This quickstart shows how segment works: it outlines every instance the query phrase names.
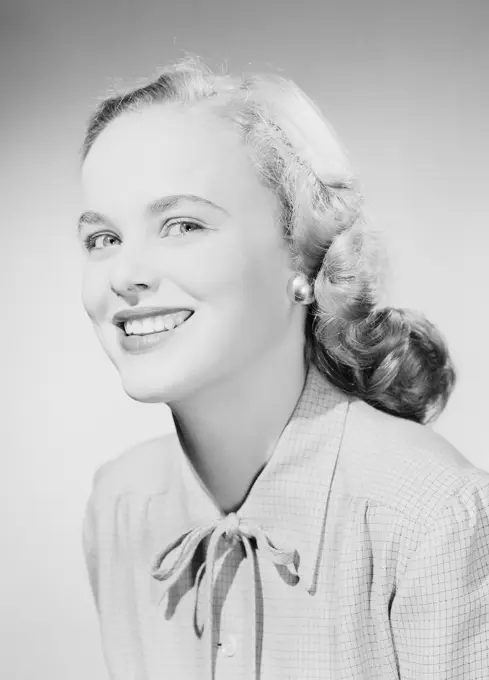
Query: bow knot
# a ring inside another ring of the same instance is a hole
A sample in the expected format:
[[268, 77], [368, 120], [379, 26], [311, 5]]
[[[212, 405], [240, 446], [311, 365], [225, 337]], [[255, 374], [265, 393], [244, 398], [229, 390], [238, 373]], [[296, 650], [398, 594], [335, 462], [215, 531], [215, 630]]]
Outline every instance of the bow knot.
[[227, 540], [231, 542], [235, 542], [239, 535], [240, 529], [244, 528], [240, 519], [236, 513], [231, 513], [223, 520], [223, 528], [224, 534]]

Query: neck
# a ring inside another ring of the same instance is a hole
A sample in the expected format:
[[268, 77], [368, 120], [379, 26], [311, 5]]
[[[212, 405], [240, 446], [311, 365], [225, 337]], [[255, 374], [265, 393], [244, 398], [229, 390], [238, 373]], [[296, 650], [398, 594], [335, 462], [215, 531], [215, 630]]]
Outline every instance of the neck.
[[294, 409], [304, 386], [307, 370], [303, 353], [295, 348], [295, 352], [275, 351], [256, 364], [246, 366], [241, 372], [233, 374], [226, 380], [216, 383], [180, 402], [170, 404], [178, 436], [183, 449], [204, 484], [220, 508], [226, 513], [236, 511], [244, 501], [254, 481], [268, 461], [282, 432]]

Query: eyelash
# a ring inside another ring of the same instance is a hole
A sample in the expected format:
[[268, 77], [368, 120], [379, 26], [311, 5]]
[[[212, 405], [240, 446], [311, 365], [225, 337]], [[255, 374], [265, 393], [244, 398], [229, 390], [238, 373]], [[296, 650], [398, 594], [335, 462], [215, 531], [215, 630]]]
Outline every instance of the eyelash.
[[[98, 238], [107, 236], [113, 238], [118, 238], [118, 237], [106, 232], [100, 232], [95, 234], [88, 236], [84, 239], [84, 243], [85, 247], [89, 252], [93, 250], [102, 250], [105, 248], [95, 248], [95, 243]], [[185, 224], [193, 226], [193, 231], [203, 231], [204, 227], [193, 221], [185, 219], [179, 220], [174, 220], [164, 225], [165, 229], [175, 225], [180, 225]]]

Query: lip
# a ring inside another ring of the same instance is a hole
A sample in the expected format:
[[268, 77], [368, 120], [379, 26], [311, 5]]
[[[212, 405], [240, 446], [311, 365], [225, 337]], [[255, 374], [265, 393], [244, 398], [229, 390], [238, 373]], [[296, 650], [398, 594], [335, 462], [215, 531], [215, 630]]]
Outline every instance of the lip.
[[156, 316], [171, 313], [176, 313], [182, 311], [189, 311], [193, 314], [194, 310], [188, 308], [178, 307], [138, 307], [138, 308], [123, 310], [115, 314], [112, 320], [112, 323], [122, 329], [125, 322], [129, 320], [133, 320], [151, 316]]
[[[135, 355], [143, 354], [155, 350], [159, 348], [171, 340], [190, 320], [194, 315], [193, 310], [189, 317], [181, 324], [170, 330], [156, 332], [145, 335], [139, 335], [135, 334], [127, 335], [123, 327], [123, 322], [116, 324], [118, 330], [117, 332], [120, 345], [125, 352]], [[192, 311], [184, 309], [177, 311]]]

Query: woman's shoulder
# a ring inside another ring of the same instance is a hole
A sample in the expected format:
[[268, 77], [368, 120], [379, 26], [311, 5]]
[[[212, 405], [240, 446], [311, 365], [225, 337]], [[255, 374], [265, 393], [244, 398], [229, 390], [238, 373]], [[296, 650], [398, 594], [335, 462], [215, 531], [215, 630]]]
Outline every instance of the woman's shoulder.
[[131, 493], [140, 493], [149, 495], [166, 492], [172, 483], [175, 458], [172, 454], [176, 441], [176, 433], [170, 433], [159, 437], [155, 437], [132, 445], [113, 458], [102, 464], [95, 472], [93, 478], [93, 490], [105, 498]]
[[404, 515], [413, 521], [425, 525], [451, 503], [480, 493], [489, 504], [489, 473], [478, 468], [444, 437], [428, 426], [382, 412], [360, 400], [356, 400], [351, 403], [345, 427], [340, 457], [340, 465], [343, 488], [350, 496], [367, 496], [369, 503], [387, 506]]

